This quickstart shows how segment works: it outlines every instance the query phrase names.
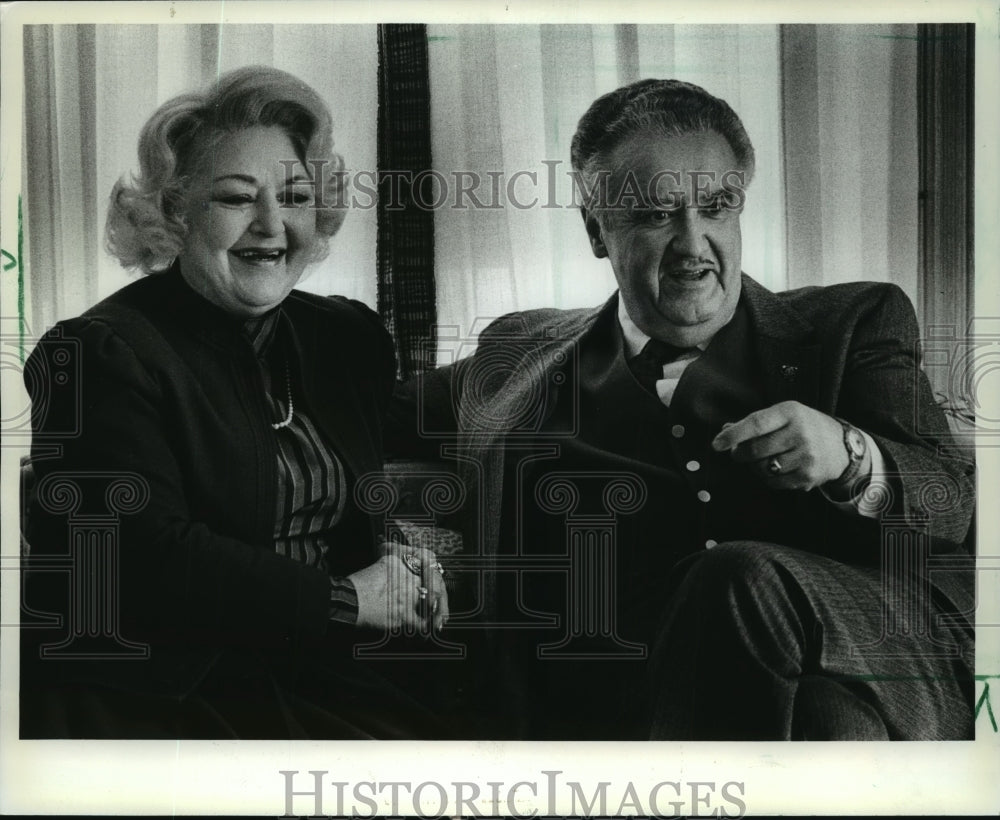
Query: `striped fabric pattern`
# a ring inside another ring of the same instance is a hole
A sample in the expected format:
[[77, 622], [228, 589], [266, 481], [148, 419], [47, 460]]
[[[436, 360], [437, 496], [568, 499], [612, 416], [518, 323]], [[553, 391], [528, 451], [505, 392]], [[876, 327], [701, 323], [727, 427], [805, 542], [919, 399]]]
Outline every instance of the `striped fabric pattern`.
[[[290, 425], [274, 431], [277, 447], [277, 505], [273, 546], [277, 552], [291, 559], [326, 570], [326, 556], [330, 547], [328, 536], [344, 515], [348, 488], [344, 467], [333, 448], [300, 406], [296, 406]], [[274, 342], [280, 322], [280, 307], [245, 324], [245, 331], [255, 351], [264, 376], [266, 396], [274, 423], [284, 420], [288, 412], [287, 361]], [[331, 620], [353, 623], [357, 615], [357, 596], [353, 585], [348, 579], [334, 578], [331, 582]]]
[[[341, 462], [324, 442], [321, 435], [312, 422], [297, 409], [290, 425], [275, 432], [278, 448], [278, 506], [274, 538], [276, 552], [312, 566], [326, 567], [326, 533], [339, 522], [344, 510], [344, 495], [346, 479]], [[269, 395], [275, 419], [283, 419], [287, 411], [287, 403]]]

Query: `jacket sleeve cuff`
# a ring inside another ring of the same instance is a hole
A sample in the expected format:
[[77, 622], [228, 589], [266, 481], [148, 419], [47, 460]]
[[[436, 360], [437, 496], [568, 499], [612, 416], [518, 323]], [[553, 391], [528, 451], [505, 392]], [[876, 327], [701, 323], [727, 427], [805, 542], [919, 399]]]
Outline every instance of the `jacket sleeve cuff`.
[[358, 604], [357, 593], [353, 583], [349, 578], [332, 578], [330, 582], [330, 597], [329, 620], [343, 624], [352, 625], [356, 623], [358, 615]]

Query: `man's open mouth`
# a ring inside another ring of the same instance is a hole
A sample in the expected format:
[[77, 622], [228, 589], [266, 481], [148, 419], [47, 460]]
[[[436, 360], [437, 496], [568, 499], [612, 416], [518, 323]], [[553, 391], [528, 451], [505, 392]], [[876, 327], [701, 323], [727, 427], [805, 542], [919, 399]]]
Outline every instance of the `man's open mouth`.
[[243, 261], [254, 263], [275, 263], [281, 260], [285, 256], [286, 250], [282, 248], [251, 248], [247, 249], [233, 250], [230, 252]]
[[676, 281], [683, 282], [697, 282], [714, 273], [714, 269], [710, 268], [697, 268], [695, 269], [690, 269], [670, 270], [666, 272], [667, 276]]

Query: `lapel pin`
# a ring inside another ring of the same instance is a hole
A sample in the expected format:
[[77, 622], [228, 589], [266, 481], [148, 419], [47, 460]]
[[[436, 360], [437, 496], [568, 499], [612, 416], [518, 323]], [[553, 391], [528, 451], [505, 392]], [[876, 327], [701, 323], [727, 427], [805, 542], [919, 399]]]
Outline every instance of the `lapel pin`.
[[788, 381], [795, 381], [799, 371], [799, 367], [792, 365], [782, 365], [780, 369], [782, 377]]

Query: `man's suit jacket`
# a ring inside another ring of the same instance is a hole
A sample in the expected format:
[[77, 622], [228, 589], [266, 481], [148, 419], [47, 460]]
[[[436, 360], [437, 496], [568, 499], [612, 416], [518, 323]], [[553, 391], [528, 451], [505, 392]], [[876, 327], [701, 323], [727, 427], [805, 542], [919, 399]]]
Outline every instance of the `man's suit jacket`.
[[[918, 327], [912, 307], [900, 288], [888, 284], [856, 283], [772, 293], [744, 275], [742, 298], [749, 319], [751, 352], [761, 377], [762, 407], [792, 399], [846, 420], [869, 433], [880, 447], [893, 478], [883, 515], [930, 533], [935, 553], [960, 551], [967, 537], [974, 501], [974, 466], [954, 451], [946, 421], [918, 364]], [[500, 540], [506, 451], [519, 441], [532, 441], [561, 402], [571, 401], [577, 354], [602, 317], [617, 311], [617, 293], [601, 308], [585, 310], [535, 310], [512, 314], [496, 320], [481, 334], [476, 354], [397, 389], [387, 431], [387, 451], [438, 457], [450, 431], [455, 451], [477, 496], [465, 528], [476, 552], [495, 554]], [[960, 607], [969, 606], [971, 572], [935, 574], [935, 579]], [[725, 418], [712, 419], [712, 404], [696, 395], [689, 398], [693, 409], [720, 427]], [[878, 543], [871, 544], [871, 560], [878, 564]], [[724, 365], [716, 378], [726, 380]]]

